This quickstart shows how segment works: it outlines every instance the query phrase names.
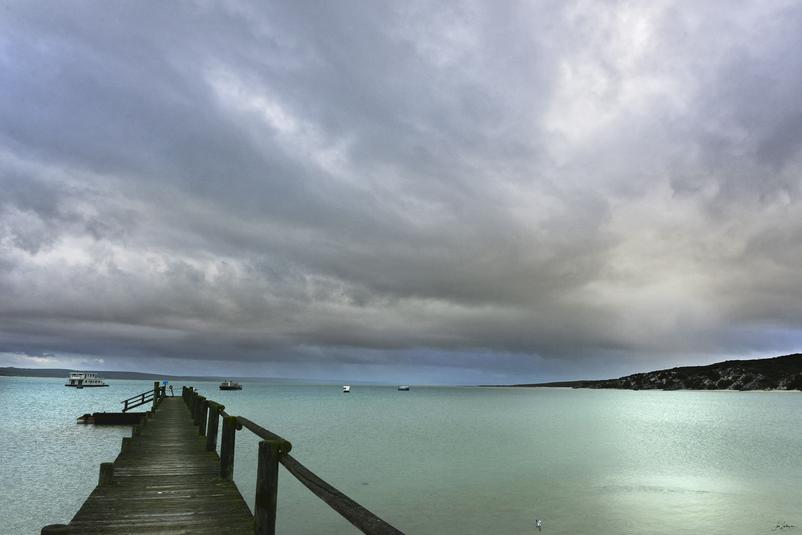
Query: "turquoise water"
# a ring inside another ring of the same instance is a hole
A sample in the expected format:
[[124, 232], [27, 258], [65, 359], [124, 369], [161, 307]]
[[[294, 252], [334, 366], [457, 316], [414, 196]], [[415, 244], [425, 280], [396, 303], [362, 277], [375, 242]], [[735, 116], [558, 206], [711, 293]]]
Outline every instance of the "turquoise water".
[[[784, 393], [607, 391], [552, 389], [413, 388], [411, 392], [398, 392], [393, 388], [355, 386], [351, 395], [341, 394], [338, 386], [301, 386], [245, 384], [242, 392], [219, 392], [214, 384], [197, 384], [202, 393], [225, 404], [229, 413], [246, 416], [293, 441], [294, 456], [335, 486], [407, 533], [440, 534], [535, 533], [534, 518], [544, 520], [544, 534], [757, 534], [802, 532], [802, 393]], [[65, 388], [61, 379], [0, 378], [0, 480], [0, 533], [33, 534], [44, 524], [68, 521], [95, 485], [99, 463], [113, 460], [128, 429], [75, 425], [74, 418], [84, 412], [117, 410], [119, 400], [148, 388], [148, 382], [111, 381], [111, 388], [78, 390]], [[351, 526], [283, 471], [279, 491], [278, 533], [356, 533]], [[237, 434], [235, 481], [251, 503], [255, 485], [256, 438], [246, 431]], [[779, 521], [798, 526], [787, 530], [774, 530]]]

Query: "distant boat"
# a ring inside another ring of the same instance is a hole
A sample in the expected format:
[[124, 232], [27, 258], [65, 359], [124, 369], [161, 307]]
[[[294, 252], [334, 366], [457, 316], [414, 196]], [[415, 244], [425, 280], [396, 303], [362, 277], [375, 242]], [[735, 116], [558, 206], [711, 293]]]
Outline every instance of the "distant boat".
[[242, 388], [241, 384], [228, 380], [226, 380], [220, 384], [219, 387], [220, 390], [242, 390]]
[[408, 391], [410, 390], [410, 386], [408, 385], [399, 385], [397, 389], [399, 390], [397, 391]]
[[351, 386], [349, 385], [343, 385], [342, 388], [342, 392], [345, 393], [350, 393], [351, 389]]
[[104, 382], [96, 373], [82, 372], [71, 372], [68, 378], [68, 382], [64, 386], [71, 387], [75, 387], [81, 389], [85, 387], [108, 387], [109, 385]]

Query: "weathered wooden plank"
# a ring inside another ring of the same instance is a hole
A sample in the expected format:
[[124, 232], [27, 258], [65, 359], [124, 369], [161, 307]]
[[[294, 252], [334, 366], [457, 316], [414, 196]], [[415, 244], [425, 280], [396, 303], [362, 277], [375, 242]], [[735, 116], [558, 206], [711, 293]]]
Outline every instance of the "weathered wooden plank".
[[68, 533], [110, 534], [115, 533], [161, 533], [168, 534], [199, 533], [224, 533], [228, 534], [253, 533], [253, 516], [233, 481], [220, 478], [220, 459], [214, 451], [207, 451], [207, 440], [199, 434], [199, 430], [182, 398], [162, 398], [154, 416], [129, 439], [123, 441], [124, 447], [115, 461], [104, 466], [102, 482], [90, 495], [68, 525]]

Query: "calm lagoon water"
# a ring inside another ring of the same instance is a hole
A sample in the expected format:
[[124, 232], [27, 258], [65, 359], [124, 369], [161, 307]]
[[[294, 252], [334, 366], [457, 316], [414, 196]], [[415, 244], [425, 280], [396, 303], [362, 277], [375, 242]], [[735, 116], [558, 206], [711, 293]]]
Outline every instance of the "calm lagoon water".
[[[560, 389], [414, 388], [408, 393], [390, 387], [356, 387], [346, 396], [335, 386], [297, 386], [245, 383], [242, 392], [219, 392], [213, 383], [196, 383], [202, 393], [225, 404], [229, 413], [246, 416], [293, 441], [293, 455], [335, 486], [409, 534], [535, 533], [534, 518], [544, 519], [543, 534], [755, 534], [802, 531], [802, 393], [785, 393], [600, 391]], [[110, 380], [111, 388], [78, 390], [65, 388], [61, 379], [0, 378], [0, 481], [0, 533], [35, 534], [44, 524], [68, 521], [96, 484], [98, 464], [116, 458], [122, 436], [129, 436], [130, 429], [75, 425], [75, 417], [86, 412], [118, 410], [120, 400], [148, 388], [149, 382]], [[283, 471], [280, 479], [278, 532], [288, 534], [353, 533], [357, 531]], [[245, 498], [252, 502], [255, 484], [256, 438], [246, 431], [238, 434], [235, 478]], [[798, 526], [787, 530], [774, 530], [779, 521]]]

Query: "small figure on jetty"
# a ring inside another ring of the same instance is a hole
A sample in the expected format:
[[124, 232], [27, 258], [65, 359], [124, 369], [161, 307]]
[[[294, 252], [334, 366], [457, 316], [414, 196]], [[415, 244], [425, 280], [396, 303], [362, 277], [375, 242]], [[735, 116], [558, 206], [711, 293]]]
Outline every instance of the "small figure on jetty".
[[536, 519], [536, 526], [539, 532], [542, 531], [542, 520], [538, 519]]

